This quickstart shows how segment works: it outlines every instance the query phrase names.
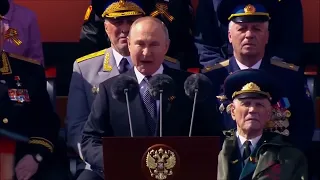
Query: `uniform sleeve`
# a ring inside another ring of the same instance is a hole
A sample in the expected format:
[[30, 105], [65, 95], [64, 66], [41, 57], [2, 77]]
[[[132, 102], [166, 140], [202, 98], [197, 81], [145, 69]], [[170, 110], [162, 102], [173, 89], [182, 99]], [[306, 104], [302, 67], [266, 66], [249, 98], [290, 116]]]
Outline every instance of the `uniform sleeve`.
[[84, 160], [90, 164], [92, 169], [96, 171], [103, 172], [103, 164], [102, 137], [108, 136], [112, 136], [112, 130], [110, 124], [108, 124], [109, 119], [108, 112], [108, 98], [106, 90], [104, 85], [100, 84], [99, 88], [99, 92], [96, 97], [92, 106], [90, 114], [87, 121], [84, 126], [83, 135], [81, 144], [82, 152]]
[[37, 65], [39, 69], [35, 73], [34, 71], [35, 76], [34, 76], [37, 86], [36, 91], [36, 96], [32, 99], [35, 123], [34, 122], [34, 127], [31, 132], [30, 137], [29, 143], [31, 147], [32, 154], [36, 154], [38, 153], [44, 157], [50, 155], [54, 150], [54, 144], [57, 140], [60, 126], [60, 121], [57, 115], [53, 110], [52, 104], [48, 93], [46, 87], [46, 80], [44, 70], [41, 66]]
[[42, 44], [39, 27], [36, 16], [32, 11], [31, 15], [29, 27], [29, 41], [27, 53], [28, 53], [27, 56], [28, 57], [32, 59], [38, 60], [43, 66], [44, 64], [44, 60]]
[[220, 28], [219, 22], [217, 18], [215, 6], [218, 5], [213, 3], [213, 0], [201, 0], [198, 5], [196, 13], [195, 24], [195, 44], [198, 50], [200, 64], [206, 67], [211, 66], [217, 62], [219, 62], [225, 59], [222, 53], [221, 48], [225, 42], [223, 42], [222, 35]]
[[68, 97], [67, 110], [67, 116], [66, 116], [68, 139], [67, 138], [68, 146], [72, 147], [75, 152], [79, 153], [78, 144], [79, 143], [81, 142], [83, 127], [90, 113], [90, 108], [88, 104], [87, 97], [85, 91], [84, 83], [85, 81], [83, 77], [79, 66], [77, 62], [74, 62], [73, 68], [73, 72], [70, 84]]

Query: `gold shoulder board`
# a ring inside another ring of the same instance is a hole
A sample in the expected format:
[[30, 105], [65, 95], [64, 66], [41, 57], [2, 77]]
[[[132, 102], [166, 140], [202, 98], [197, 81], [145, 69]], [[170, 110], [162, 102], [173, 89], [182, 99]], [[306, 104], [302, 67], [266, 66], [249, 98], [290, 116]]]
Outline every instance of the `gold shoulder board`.
[[76, 62], [79, 63], [89, 59], [91, 59], [95, 57], [103, 55], [105, 53], [106, 49], [101, 50], [84, 56], [77, 59]]
[[204, 72], [208, 72], [214, 70], [219, 69], [223, 67], [225, 67], [229, 65], [229, 59], [224, 61], [214, 64], [216, 65], [210, 66], [208, 66], [204, 68]]
[[10, 57], [20, 60], [35, 64], [40, 65], [42, 64], [38, 61], [30, 58], [29, 58], [16, 54], [9, 53], [9, 57]]
[[278, 66], [284, 68], [289, 69], [294, 71], [298, 71], [299, 70], [299, 66], [297, 66], [293, 64], [287, 63], [283, 61], [281, 60], [283, 59], [276, 58], [272, 58], [270, 61], [272, 65]]
[[165, 60], [176, 64], [178, 61], [177, 59], [167, 56], [165, 56]]

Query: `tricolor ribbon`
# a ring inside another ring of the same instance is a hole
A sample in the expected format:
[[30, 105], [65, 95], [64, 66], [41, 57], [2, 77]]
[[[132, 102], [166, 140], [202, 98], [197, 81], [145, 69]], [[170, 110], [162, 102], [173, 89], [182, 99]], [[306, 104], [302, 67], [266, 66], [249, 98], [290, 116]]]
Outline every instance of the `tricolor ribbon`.
[[6, 33], [5, 35], [5, 39], [9, 39], [11, 40], [18, 46], [22, 44], [22, 42], [19, 38], [18, 40], [18, 34], [17, 30], [13, 29], [14, 28], [9, 28]]
[[155, 17], [159, 15], [160, 14], [164, 15], [171, 23], [173, 19], [174, 21], [174, 17], [173, 16], [169, 14], [168, 9], [168, 5], [164, 3], [157, 3], [156, 5], [156, 9], [158, 10], [153, 11], [150, 15], [153, 17]]

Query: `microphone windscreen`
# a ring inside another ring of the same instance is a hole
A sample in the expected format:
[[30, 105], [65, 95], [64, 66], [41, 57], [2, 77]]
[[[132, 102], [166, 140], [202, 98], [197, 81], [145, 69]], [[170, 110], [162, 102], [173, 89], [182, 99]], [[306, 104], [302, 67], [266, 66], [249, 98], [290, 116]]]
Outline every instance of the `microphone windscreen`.
[[207, 98], [212, 94], [213, 94], [213, 87], [212, 83], [208, 77], [202, 74], [198, 73], [197, 74], [193, 74], [189, 76], [186, 80], [184, 84], [185, 94], [192, 99], [194, 98], [195, 94], [195, 90], [198, 89], [197, 100], [199, 102], [203, 101]]
[[172, 96], [174, 93], [175, 84], [172, 78], [169, 76], [165, 74], [158, 74], [154, 76], [149, 80], [149, 93], [157, 100], [161, 99], [160, 98], [160, 91], [162, 91], [163, 96], [166, 100], [166, 98]]
[[139, 87], [138, 83], [136, 79], [127, 75], [122, 74], [117, 76], [116, 76], [114, 81], [111, 86], [111, 93], [113, 98], [121, 102], [126, 102], [126, 98], [125, 91], [129, 92], [128, 93], [128, 100], [131, 101], [136, 97], [139, 92]]

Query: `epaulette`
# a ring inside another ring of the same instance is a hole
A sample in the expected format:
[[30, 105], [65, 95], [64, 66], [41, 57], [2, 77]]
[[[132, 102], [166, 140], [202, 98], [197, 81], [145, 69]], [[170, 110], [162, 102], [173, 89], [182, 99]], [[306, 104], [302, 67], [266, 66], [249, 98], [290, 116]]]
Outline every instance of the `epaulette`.
[[284, 62], [282, 59], [278, 58], [271, 58], [271, 61], [270, 59], [271, 64], [277, 66], [288, 69], [295, 71], [298, 71], [299, 70], [299, 66], [296, 66], [296, 65]]
[[84, 56], [77, 59], [76, 60], [77, 63], [79, 63], [89, 59], [91, 59], [98, 56], [103, 55], [105, 53], [106, 49], [104, 49], [99, 51], [98, 51]]
[[176, 63], [180, 62], [176, 59], [168, 56], [165, 56], [165, 60], [176, 64]]
[[225, 67], [229, 65], [229, 59], [226, 60], [218, 63], [216, 63], [216, 64], [212, 66], [208, 66], [204, 68], [203, 72], [208, 72], [213, 70], [220, 69], [220, 68]]
[[38, 61], [30, 58], [29, 58], [16, 54], [9, 53], [9, 57], [15, 58], [15, 59], [24, 61], [35, 64], [40, 65], [42, 64]]

